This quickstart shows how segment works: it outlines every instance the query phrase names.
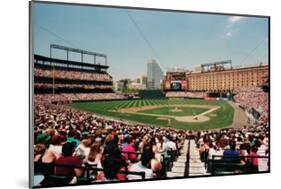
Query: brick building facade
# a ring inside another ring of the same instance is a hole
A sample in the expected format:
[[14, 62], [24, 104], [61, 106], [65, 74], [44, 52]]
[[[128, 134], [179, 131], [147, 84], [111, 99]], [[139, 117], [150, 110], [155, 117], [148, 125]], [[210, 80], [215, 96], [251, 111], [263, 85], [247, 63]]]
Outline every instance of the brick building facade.
[[186, 76], [188, 84], [188, 91], [206, 91], [213, 92], [232, 91], [237, 88], [243, 87], [260, 86], [266, 82], [268, 78], [269, 70], [268, 65], [259, 65], [255, 66], [251, 66], [225, 70], [219, 71], [197, 72], [186, 72]]

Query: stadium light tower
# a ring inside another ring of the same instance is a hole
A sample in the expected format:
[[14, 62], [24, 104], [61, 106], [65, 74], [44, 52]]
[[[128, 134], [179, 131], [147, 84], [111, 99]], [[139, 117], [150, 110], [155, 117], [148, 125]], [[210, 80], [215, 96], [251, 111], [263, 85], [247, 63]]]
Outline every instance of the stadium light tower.
[[[50, 44], [50, 57], [51, 61], [50, 62], [52, 66], [52, 70], [53, 74], [52, 79], [52, 91], [53, 97], [55, 94], [55, 66], [52, 61], [52, 50], [55, 49], [62, 50], [66, 52], [66, 60], [69, 61], [69, 52], [79, 53], [80, 54], [81, 66], [83, 67], [82, 63], [83, 64], [87, 64], [84, 61], [84, 55], [90, 55], [94, 57], [94, 65], [97, 65], [96, 58], [96, 57], [100, 57], [104, 59], [104, 67], [107, 67], [107, 55], [100, 53], [88, 51], [80, 49], [73, 48], [55, 44]], [[67, 65], [68, 67], [68, 64]]]

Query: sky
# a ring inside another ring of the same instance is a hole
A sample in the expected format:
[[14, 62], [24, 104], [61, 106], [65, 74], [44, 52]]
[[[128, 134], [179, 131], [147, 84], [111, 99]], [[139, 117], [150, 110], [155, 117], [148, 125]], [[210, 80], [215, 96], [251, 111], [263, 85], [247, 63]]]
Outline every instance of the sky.
[[[149, 10], [142, 10], [74, 5], [37, 3], [36, 2], [34, 7], [34, 27], [34, 50], [35, 54], [49, 56], [50, 50], [50, 44], [57, 44], [90, 51], [102, 53], [108, 56], [109, 73], [115, 81], [120, 79], [129, 78], [133, 79], [147, 73], [147, 62], [152, 58], [156, 60], [164, 72], [169, 68], [176, 66], [182, 68], [190, 70], [194, 70], [197, 65], [211, 62], [231, 59], [233, 66], [257, 64], [261, 62], [268, 64], [268, 19], [264, 17], [250, 17], [227, 15], [222, 15], [182, 12], [172, 12]], [[55, 49], [52, 56], [58, 58], [66, 58], [66, 53]], [[79, 60], [79, 56], [74, 53], [70, 53], [70, 60]], [[84, 61], [91, 61], [90, 57], [85, 57]], [[103, 59], [97, 59], [98, 62], [103, 63]]]

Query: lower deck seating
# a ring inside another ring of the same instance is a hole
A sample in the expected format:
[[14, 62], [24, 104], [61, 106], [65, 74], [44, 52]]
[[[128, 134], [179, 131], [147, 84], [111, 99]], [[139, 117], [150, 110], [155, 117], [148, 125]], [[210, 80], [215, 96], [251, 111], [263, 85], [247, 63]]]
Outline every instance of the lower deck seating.
[[177, 91], [169, 91], [167, 92], [166, 93], [166, 97], [171, 98], [179, 98], [177, 97], [186, 98], [194, 98], [203, 99], [204, 97], [204, 92], [193, 92]]
[[126, 99], [126, 97], [124, 95], [115, 93], [63, 93], [59, 94], [39, 94], [35, 95], [35, 98], [39, 99], [43, 99], [52, 102], [64, 102], [77, 101], [81, 101], [100, 100], [119, 99]]

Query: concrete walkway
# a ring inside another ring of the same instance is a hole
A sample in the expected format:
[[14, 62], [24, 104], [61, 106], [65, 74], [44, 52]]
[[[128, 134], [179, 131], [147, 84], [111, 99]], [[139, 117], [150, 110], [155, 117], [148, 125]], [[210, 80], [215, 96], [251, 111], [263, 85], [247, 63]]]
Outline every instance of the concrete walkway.
[[169, 172], [167, 172], [167, 177], [182, 177], [184, 176], [185, 168], [185, 164], [187, 159], [186, 154], [187, 156], [188, 144], [188, 140], [185, 140], [184, 145], [181, 151], [181, 154], [173, 164], [172, 170]]
[[233, 123], [228, 127], [236, 128], [240, 128], [244, 126], [245, 125], [247, 125], [247, 121], [248, 119], [246, 114], [243, 109], [242, 109], [235, 103], [231, 101], [229, 101], [229, 104], [234, 108], [234, 112]]
[[190, 154], [189, 171], [189, 176], [196, 176], [203, 175], [207, 175], [207, 171], [206, 171], [204, 163], [201, 162], [199, 153], [199, 149], [196, 147], [195, 140], [190, 140]]
[[[196, 147], [195, 140], [190, 140], [190, 150], [189, 169], [189, 176], [193, 176], [208, 175], [204, 163], [201, 162], [199, 153], [199, 149]], [[173, 164], [172, 170], [169, 172], [167, 172], [167, 177], [184, 177], [185, 169], [185, 167], [187, 159], [188, 144], [188, 140], [185, 140], [185, 141], [181, 154], [178, 158]]]

